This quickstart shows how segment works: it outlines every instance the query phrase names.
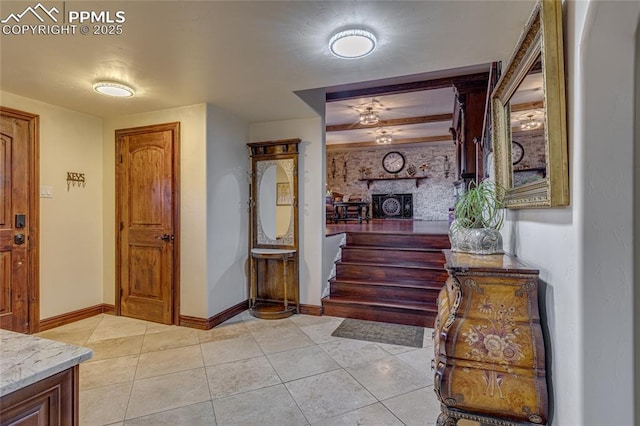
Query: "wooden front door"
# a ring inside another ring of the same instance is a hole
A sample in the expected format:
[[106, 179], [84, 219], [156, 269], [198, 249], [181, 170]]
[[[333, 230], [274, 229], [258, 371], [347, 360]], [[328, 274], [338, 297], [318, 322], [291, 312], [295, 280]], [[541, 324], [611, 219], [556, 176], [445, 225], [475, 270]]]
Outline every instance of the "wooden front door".
[[38, 299], [38, 188], [38, 116], [6, 108], [0, 107], [0, 328], [26, 333], [37, 332], [39, 324]]
[[121, 315], [168, 324], [177, 323], [179, 310], [178, 295], [178, 261], [179, 257], [178, 242], [178, 200], [179, 122], [120, 130], [116, 130], [116, 204], [117, 228], [116, 259], [117, 277], [116, 312]]

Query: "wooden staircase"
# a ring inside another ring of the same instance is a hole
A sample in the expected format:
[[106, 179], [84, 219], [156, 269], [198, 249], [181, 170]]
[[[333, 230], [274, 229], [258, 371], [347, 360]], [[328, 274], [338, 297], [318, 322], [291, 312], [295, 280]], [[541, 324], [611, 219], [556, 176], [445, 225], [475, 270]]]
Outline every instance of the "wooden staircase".
[[444, 266], [445, 259], [442, 250], [451, 247], [447, 235], [433, 234], [402, 234], [359, 232], [347, 232], [346, 243], [342, 248], [342, 259], [336, 262], [336, 277], [330, 280], [330, 295], [322, 300], [325, 315], [428, 327], [432, 327], [437, 313], [436, 304], [438, 293], [444, 284], [447, 276]]

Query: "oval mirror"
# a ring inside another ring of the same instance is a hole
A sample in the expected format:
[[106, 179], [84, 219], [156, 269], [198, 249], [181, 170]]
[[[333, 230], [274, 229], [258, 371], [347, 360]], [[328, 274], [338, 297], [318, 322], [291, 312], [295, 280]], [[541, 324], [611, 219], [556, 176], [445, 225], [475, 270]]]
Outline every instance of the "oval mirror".
[[258, 167], [257, 210], [258, 244], [283, 245], [290, 244], [293, 237], [292, 218], [293, 214], [293, 197], [291, 180], [287, 170], [290, 160], [277, 160], [265, 162], [259, 162]]

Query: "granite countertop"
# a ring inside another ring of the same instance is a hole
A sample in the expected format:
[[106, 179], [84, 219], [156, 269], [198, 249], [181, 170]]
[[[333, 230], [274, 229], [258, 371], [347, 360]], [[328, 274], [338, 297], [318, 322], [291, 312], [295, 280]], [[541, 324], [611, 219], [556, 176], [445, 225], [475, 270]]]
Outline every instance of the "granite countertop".
[[65, 370], [91, 358], [93, 354], [91, 349], [41, 338], [0, 329], [0, 397], [1, 397]]

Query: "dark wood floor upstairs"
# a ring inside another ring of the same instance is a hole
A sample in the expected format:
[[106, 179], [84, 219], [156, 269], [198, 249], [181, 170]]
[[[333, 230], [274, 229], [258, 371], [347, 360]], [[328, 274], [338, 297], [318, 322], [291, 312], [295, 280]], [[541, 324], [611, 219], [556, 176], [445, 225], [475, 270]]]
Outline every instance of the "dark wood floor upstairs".
[[400, 220], [374, 220], [369, 223], [328, 224], [326, 230], [328, 235], [346, 233], [346, 242], [342, 247], [342, 259], [336, 262], [336, 276], [330, 280], [330, 294], [322, 300], [325, 315], [432, 327], [437, 313], [436, 301], [438, 293], [447, 278], [442, 250], [449, 247], [447, 222]]

